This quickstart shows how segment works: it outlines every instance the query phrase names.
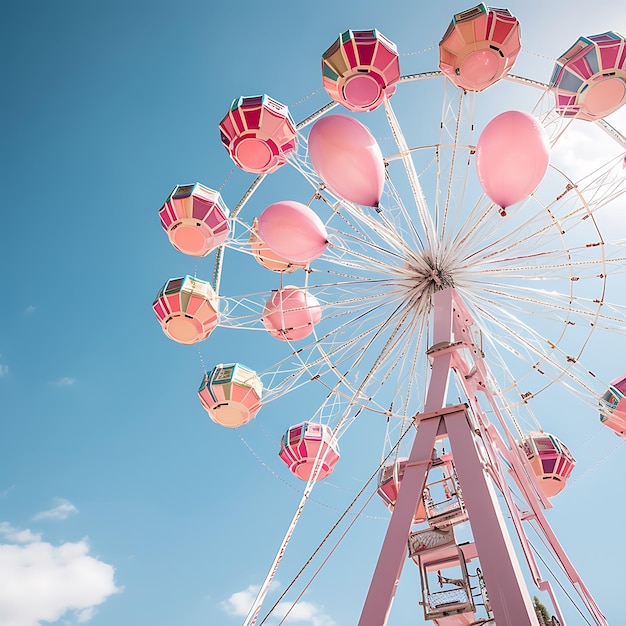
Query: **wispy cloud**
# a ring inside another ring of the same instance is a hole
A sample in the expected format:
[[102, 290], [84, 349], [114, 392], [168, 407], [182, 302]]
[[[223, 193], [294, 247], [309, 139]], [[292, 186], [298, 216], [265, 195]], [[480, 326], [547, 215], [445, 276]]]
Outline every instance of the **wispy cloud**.
[[38, 513], [32, 519], [36, 521], [45, 520], [57, 520], [61, 521], [66, 519], [71, 515], [78, 513], [78, 509], [70, 502], [64, 499], [59, 498], [56, 500], [58, 504], [52, 508]]
[[5, 540], [0, 542], [0, 580], [5, 581], [0, 587], [0, 624], [7, 626], [35, 626], [43, 622], [56, 622], [63, 617], [74, 617], [78, 623], [85, 623], [93, 617], [96, 607], [104, 602], [111, 595], [123, 590], [115, 585], [113, 566], [89, 555], [89, 546], [86, 540], [73, 543], [67, 542], [57, 546], [41, 540], [41, 536], [28, 530], [18, 530], [7, 522], [1, 522], [0, 531]]
[[[323, 607], [312, 602], [306, 601], [301, 601], [296, 604], [286, 601], [281, 601], [273, 612], [273, 616], [277, 619], [286, 618], [284, 623], [297, 623], [310, 626], [335, 626], [334, 620], [323, 612]], [[251, 608], [260, 587], [256, 585], [250, 585], [246, 589], [234, 593], [224, 601], [220, 602], [220, 607], [228, 614], [235, 617], [245, 617]], [[272, 587], [279, 586], [273, 582]]]
[[[6, 376], [8, 374], [9, 370], [9, 369], [8, 365], [4, 364], [1, 361], [0, 364], [0, 377]], [[1, 353], [0, 355], [0, 359], [2, 357]]]
[[33, 305], [29, 305], [25, 310], [25, 314], [29, 315], [35, 312], [36, 311], [36, 307]]
[[15, 543], [29, 543], [41, 541], [41, 534], [37, 533], [32, 533], [29, 529], [21, 530], [14, 527], [7, 522], [0, 522], [0, 534], [6, 540]]
[[9, 494], [15, 487], [15, 484], [13, 484], [1, 491], [0, 492], [0, 498], [6, 498]]
[[323, 613], [322, 607], [311, 602], [305, 601], [301, 601], [294, 605], [293, 603], [284, 601], [279, 603], [274, 612], [276, 618], [282, 618], [289, 614], [284, 623], [301, 623], [310, 624], [310, 626], [335, 626], [335, 622], [327, 615]]
[[66, 376], [51, 382], [53, 386], [60, 388], [67, 388], [72, 386], [76, 383], [76, 379], [74, 377], [70, 377]]
[[92, 619], [92, 618], [96, 612], [96, 608], [92, 606], [81, 610], [77, 612], [77, 623], [85, 623]]

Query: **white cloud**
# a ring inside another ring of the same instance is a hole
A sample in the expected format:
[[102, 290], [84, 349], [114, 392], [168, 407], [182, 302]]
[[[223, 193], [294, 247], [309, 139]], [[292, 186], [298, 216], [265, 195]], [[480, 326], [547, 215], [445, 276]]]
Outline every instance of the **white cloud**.
[[72, 377], [67, 377], [67, 376], [59, 379], [55, 381], [52, 381], [52, 385], [56, 387], [63, 388], [71, 387], [76, 383], [76, 379]]
[[233, 616], [244, 617], [246, 616], [253, 603], [255, 597], [260, 587], [257, 585], [250, 585], [246, 590], [233, 593], [227, 600], [220, 602], [220, 607], [228, 614]]
[[16, 543], [28, 543], [40, 541], [41, 535], [37, 533], [33, 533], [29, 530], [20, 530], [15, 528], [6, 522], [0, 522], [0, 534], [7, 540]]
[[[604, 188], [594, 194], [598, 200], [611, 189], [613, 194], [626, 188], [626, 169], [624, 169], [624, 148], [598, 127], [590, 122], [574, 120], [552, 149], [551, 160], [584, 189], [601, 172], [606, 175], [603, 181]], [[626, 237], [626, 227], [623, 217], [623, 203], [621, 199], [602, 206], [595, 214], [595, 219], [604, 235], [610, 234], [609, 240], [617, 240]], [[608, 118], [608, 121], [618, 128], [623, 128], [626, 123], [626, 111], [619, 111]], [[612, 158], [613, 166], [611, 170], [604, 167]], [[594, 196], [589, 189], [584, 195], [593, 200]], [[590, 174], [589, 178], [583, 178]]]
[[[0, 377], [6, 376], [8, 374], [9, 370], [9, 369], [8, 365], [7, 365], [0, 363]], [[0, 353], [0, 357], [2, 356]]]
[[122, 590], [114, 584], [114, 567], [89, 555], [89, 544], [84, 540], [74, 543], [68, 542], [57, 546], [41, 541], [40, 536], [28, 530], [18, 531], [5, 521], [0, 526], [7, 541], [22, 541], [21, 546], [14, 543], [0, 543], [0, 623], [4, 626], [39, 626], [41, 622], [54, 622], [72, 611], [79, 623], [85, 623], [93, 616], [95, 608], [113, 594]]
[[590, 129], [595, 132], [590, 132], [585, 124], [589, 122], [575, 122], [557, 142], [551, 151], [556, 162], [563, 166], [563, 170], [575, 181], [600, 168], [612, 157], [618, 159], [623, 154], [623, 150], [606, 134], [596, 128]]
[[324, 614], [321, 607], [311, 602], [305, 601], [300, 601], [294, 606], [289, 602], [280, 602], [274, 612], [277, 617], [282, 618], [289, 612], [288, 616], [285, 620], [286, 624], [296, 623], [309, 624], [312, 626], [334, 626], [335, 622], [328, 615]]
[[43, 520], [59, 520], [61, 521], [66, 519], [73, 514], [78, 513], [78, 509], [70, 502], [64, 499], [59, 498], [57, 506], [42, 512], [37, 513], [32, 519], [36, 521]]
[[[293, 602], [281, 601], [273, 612], [273, 616], [280, 620], [290, 613], [285, 620], [285, 624], [300, 624], [312, 626], [335, 626], [334, 620], [324, 613], [322, 607], [308, 601], [300, 601], [294, 607]], [[260, 587], [256, 585], [250, 585], [244, 590], [233, 593], [228, 599], [220, 603], [221, 608], [229, 615], [237, 617], [245, 617], [250, 609]], [[277, 586], [274, 582], [271, 588]]]
[[77, 612], [77, 623], [85, 623], [89, 621], [94, 615], [96, 611], [95, 607], [92, 606], [81, 610]]
[[35, 312], [36, 308], [35, 306], [31, 305], [30, 305], [25, 309], [25, 313], [27, 314], [31, 314]]

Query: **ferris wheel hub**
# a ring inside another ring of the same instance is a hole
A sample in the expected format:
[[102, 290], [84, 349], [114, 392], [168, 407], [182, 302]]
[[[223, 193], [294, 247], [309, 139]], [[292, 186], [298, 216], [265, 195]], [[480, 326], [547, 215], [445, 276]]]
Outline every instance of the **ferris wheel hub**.
[[404, 269], [408, 274], [407, 289], [407, 300], [416, 296], [423, 301], [425, 293], [430, 298], [437, 292], [449, 288], [454, 288], [456, 271], [454, 267], [454, 261], [449, 261], [444, 264], [439, 261], [433, 260], [431, 253], [426, 251], [405, 260]]

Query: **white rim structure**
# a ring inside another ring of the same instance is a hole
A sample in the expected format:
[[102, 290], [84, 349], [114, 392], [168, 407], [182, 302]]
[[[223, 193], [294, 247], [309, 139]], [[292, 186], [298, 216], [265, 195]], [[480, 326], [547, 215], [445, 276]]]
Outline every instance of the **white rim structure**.
[[[606, 123], [596, 124], [560, 119], [548, 107], [551, 96], [546, 85], [510, 76], [501, 89], [536, 91], [538, 97], [533, 109], [551, 135], [552, 151], [549, 172], [535, 192], [501, 218], [498, 207], [485, 196], [477, 183], [473, 160], [477, 137], [489, 117], [503, 110], [499, 93], [472, 94], [453, 88], [438, 72], [403, 77], [397, 92], [414, 91], [409, 102], [421, 103], [420, 89], [431, 95], [434, 82], [442, 96], [442, 119], [428, 128], [426, 119], [417, 122], [411, 109], [406, 122], [392, 100], [360, 120], [391, 139], [380, 141], [387, 165], [385, 196], [378, 211], [345, 202], [328, 191], [309, 162], [306, 149], [307, 125], [332, 108], [327, 106], [300, 124], [299, 150], [289, 161], [309, 185], [310, 194], [303, 188], [302, 197], [327, 223], [330, 249], [305, 272], [299, 272], [299, 283], [323, 304], [323, 318], [312, 337], [276, 348], [285, 358], [269, 367], [265, 377], [272, 376], [266, 402], [313, 378], [356, 407], [365, 404], [386, 414], [392, 401], [387, 393], [381, 400], [380, 387], [389, 380], [406, 380], [406, 388], [395, 393], [392, 414], [405, 417], [419, 411], [423, 401], [431, 294], [443, 287], [454, 286], [470, 309], [505, 405], [513, 409], [531, 404], [532, 399], [557, 382], [569, 387], [594, 408], [605, 386], [582, 356], [595, 330], [624, 333], [624, 304], [608, 301], [607, 280], [625, 269], [626, 254], [620, 242], [605, 239], [598, 216], [613, 209], [626, 189], [622, 163], [626, 140]], [[221, 278], [223, 256], [218, 256], [214, 276], [222, 301], [220, 326], [262, 330], [260, 319], [268, 291], [230, 294], [231, 286]], [[581, 176], [559, 161], [559, 146], [568, 142], [568, 133], [580, 134], [582, 124], [593, 127], [589, 141], [607, 140], [614, 147], [608, 159]], [[247, 253], [251, 222], [239, 208], [234, 210], [235, 234], [226, 246]], [[259, 177], [240, 203], [248, 202], [264, 177]], [[480, 117], [476, 112], [478, 98], [483, 109]], [[272, 275], [274, 289], [280, 281]]]

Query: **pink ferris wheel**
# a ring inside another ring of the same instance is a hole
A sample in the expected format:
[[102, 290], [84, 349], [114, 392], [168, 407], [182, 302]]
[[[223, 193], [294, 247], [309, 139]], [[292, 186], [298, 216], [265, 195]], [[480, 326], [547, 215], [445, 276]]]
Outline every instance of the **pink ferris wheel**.
[[[508, 11], [478, 4], [443, 24], [434, 68], [402, 67], [399, 46], [377, 30], [349, 30], [321, 44], [322, 103], [306, 98], [308, 109], [301, 116], [267, 94], [237, 97], [219, 124], [221, 140], [237, 171], [227, 185], [240, 186], [237, 205], [228, 207], [212, 182], [178, 184], [160, 209], [162, 226], [178, 252], [208, 259], [195, 276], [167, 280], [152, 305], [165, 334], [177, 343], [210, 345], [213, 333], [231, 333], [233, 344], [259, 342], [254, 362], [203, 363], [198, 400], [217, 428], [274, 430], [276, 451], [264, 464], [301, 486], [302, 495], [243, 625], [264, 623], [273, 612], [264, 602], [315, 487], [341, 480], [344, 465], [343, 438], [377, 431], [380, 448], [359, 454], [371, 472], [360, 493], [374, 496], [380, 515], [388, 514], [388, 529], [370, 542], [379, 553], [358, 619], [359, 626], [393, 624], [392, 602], [403, 570], [414, 567], [420, 580], [414, 619], [439, 626], [532, 625], [568, 623], [561, 588], [589, 624], [607, 625], [607, 619], [583, 580], [584, 564], [574, 564], [551, 526], [548, 512], [576, 474], [578, 432], [626, 437], [626, 365], [614, 372], [592, 347], [624, 333], [626, 290], [618, 286], [626, 265], [626, 253], [609, 226], [626, 194], [626, 139], [610, 118], [626, 101], [626, 40], [616, 32], [573, 36], [571, 47], [539, 79], [515, 73], [523, 47], [518, 19]], [[575, 405], [574, 429], [552, 409], [562, 396]], [[532, 543], [537, 536], [561, 574], [556, 582]], [[255, 198], [260, 185], [272, 188], [273, 202], [260, 206]], [[590, 145], [602, 147], [602, 160], [583, 158]], [[285, 398], [293, 403], [289, 418], [275, 415]], [[237, 265], [237, 281], [226, 279], [230, 263]], [[298, 183], [281, 184], [285, 172]], [[416, 121], [416, 104], [425, 111]], [[300, 572], [286, 589], [299, 584]]]

